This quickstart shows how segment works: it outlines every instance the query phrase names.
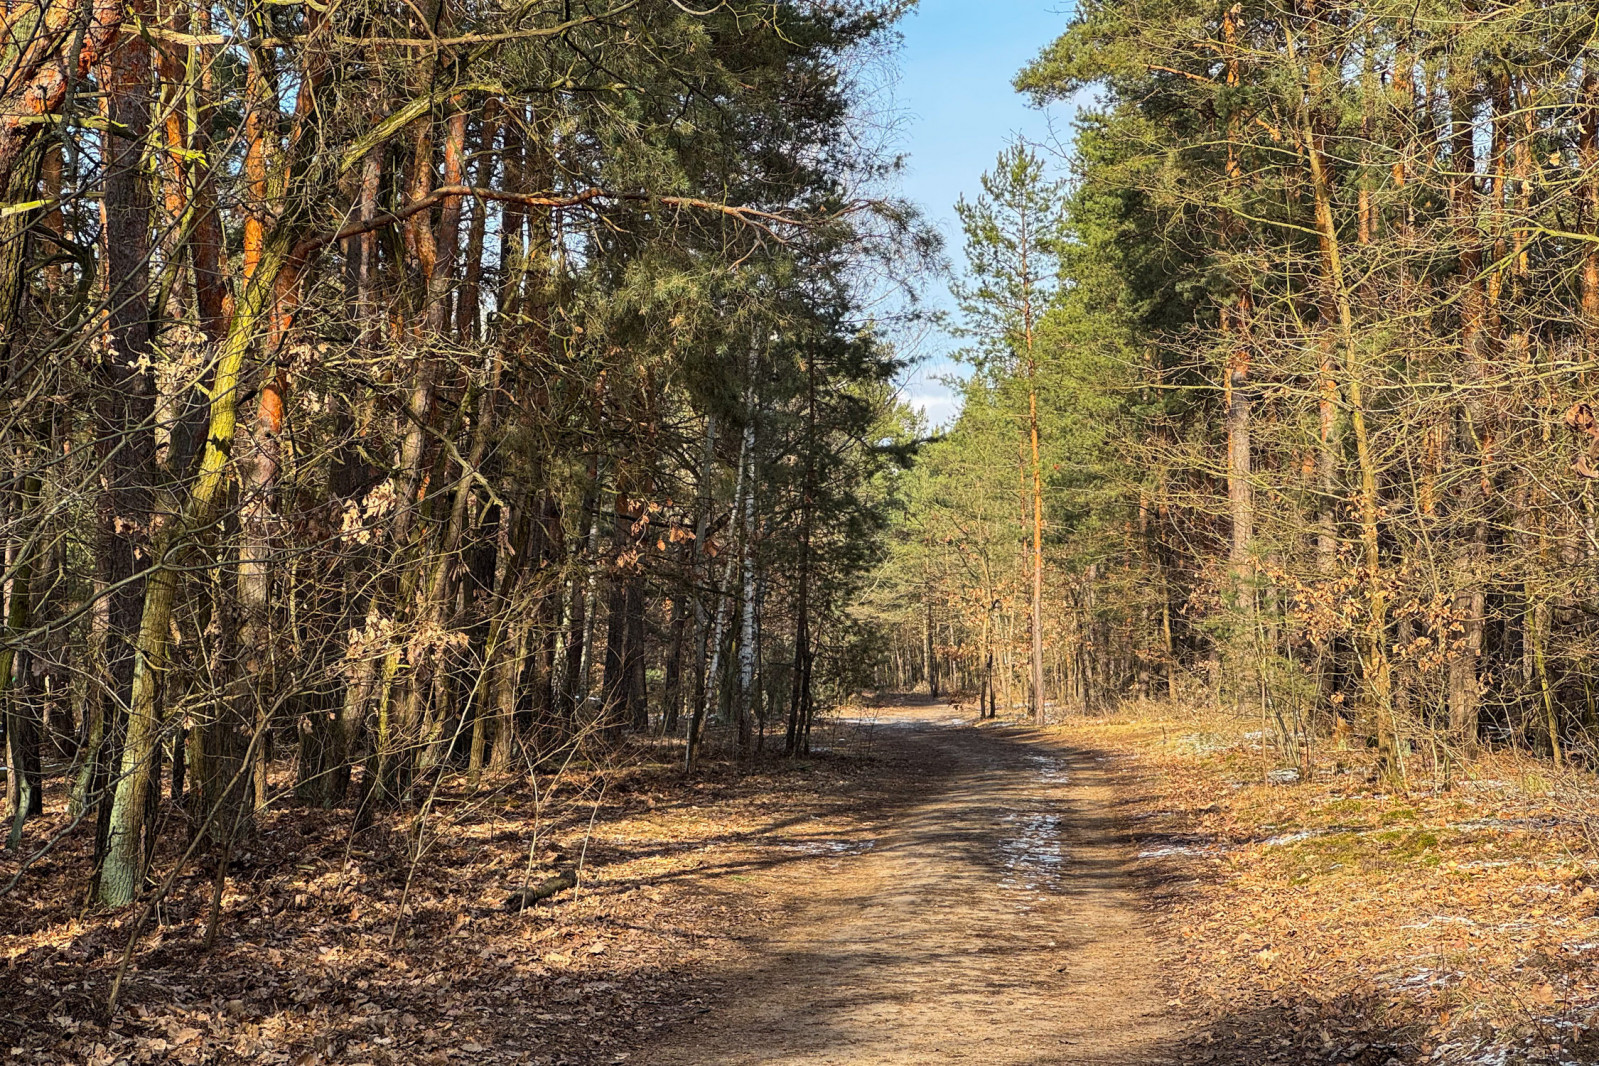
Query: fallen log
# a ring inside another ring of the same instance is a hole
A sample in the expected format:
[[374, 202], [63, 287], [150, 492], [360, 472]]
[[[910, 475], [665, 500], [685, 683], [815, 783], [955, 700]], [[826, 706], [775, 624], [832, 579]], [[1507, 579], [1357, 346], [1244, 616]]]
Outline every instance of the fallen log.
[[517, 890], [507, 898], [504, 909], [510, 911], [519, 911], [568, 889], [574, 888], [577, 883], [577, 875], [574, 869], [564, 869], [536, 885]]

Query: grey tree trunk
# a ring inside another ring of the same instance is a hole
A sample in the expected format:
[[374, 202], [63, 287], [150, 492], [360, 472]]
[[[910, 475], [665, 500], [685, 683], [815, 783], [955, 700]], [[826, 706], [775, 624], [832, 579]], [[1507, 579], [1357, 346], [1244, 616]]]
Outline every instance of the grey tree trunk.
[[746, 756], [751, 750], [752, 700], [755, 695], [754, 689], [756, 658], [756, 573], [755, 542], [756, 536], [754, 467], [755, 419], [751, 418], [746, 426], [744, 447], [748, 455], [748, 473], [743, 502], [741, 538], [742, 579], [740, 596], [741, 630], [739, 641], [739, 669], [735, 716], [740, 752]]
[[[686, 772], [692, 773], [697, 763], [698, 751], [707, 715], [719, 705], [724, 636], [731, 622], [732, 592], [738, 555], [729, 552], [722, 579], [716, 590], [719, 600], [714, 623], [711, 629], [709, 659], [704, 697], [695, 707], [691, 722], [685, 759]], [[742, 512], [742, 500], [747, 488], [746, 470], [753, 445], [754, 427], [752, 418], [746, 426], [741, 447], [733, 501], [733, 513], [735, 517]]]

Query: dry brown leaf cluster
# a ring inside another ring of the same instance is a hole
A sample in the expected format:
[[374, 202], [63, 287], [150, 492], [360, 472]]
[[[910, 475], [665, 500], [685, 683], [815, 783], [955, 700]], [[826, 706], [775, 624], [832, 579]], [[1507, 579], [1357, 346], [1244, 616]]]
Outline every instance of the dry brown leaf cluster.
[[[415, 825], [400, 821], [350, 837], [348, 812], [275, 806], [260, 818], [260, 834], [234, 854], [217, 945], [208, 955], [201, 947], [212, 884], [205, 862], [181, 879], [143, 938], [118, 1017], [106, 1020], [102, 1006], [124, 948], [132, 912], [83, 909], [88, 841], [79, 839], [28, 869], [21, 890], [0, 898], [0, 996], [0, 1061], [41, 1064], [372, 1064], [515, 1063], [548, 1065], [622, 1062], [654, 1033], [712, 1009], [717, 989], [714, 962], [739, 948], [739, 929], [769, 917], [774, 902], [743, 874], [802, 857], [762, 846], [767, 828], [814, 804], [836, 776], [815, 772], [826, 756], [802, 768], [744, 774], [716, 765], [692, 785], [646, 748], [622, 760], [618, 769], [565, 774], [551, 799], [549, 778], [497, 782], [474, 795], [463, 790], [443, 795], [422, 834], [427, 854], [413, 867]], [[582, 863], [580, 887], [518, 914], [504, 910], [507, 894], [561, 866]], [[53, 818], [30, 825], [30, 841], [60, 829]], [[15, 872], [16, 857], [0, 857], [0, 884]], [[860, 772], [859, 763], [838, 759], [839, 773]], [[156, 862], [158, 876], [174, 854]]]
[[1073, 720], [1062, 736], [1114, 762], [1126, 787], [1128, 824], [1141, 869], [1155, 890], [1180, 1002], [1203, 1009], [1220, 1044], [1236, 1042], [1240, 1029], [1256, 1029], [1265, 1061], [1488, 1064], [1593, 1062], [1599, 996], [1599, 861], [1588, 841], [1589, 818], [1562, 797], [1582, 794], [1581, 782], [1551, 778], [1548, 764], [1504, 753], [1456, 769], [1452, 782], [1417, 783], [1402, 793], [1377, 785], [1366, 752], [1330, 749], [1315, 753], [1316, 772], [1307, 780], [1276, 763], [1271, 744], [1245, 720], [1224, 723], [1141, 703], [1110, 717]]

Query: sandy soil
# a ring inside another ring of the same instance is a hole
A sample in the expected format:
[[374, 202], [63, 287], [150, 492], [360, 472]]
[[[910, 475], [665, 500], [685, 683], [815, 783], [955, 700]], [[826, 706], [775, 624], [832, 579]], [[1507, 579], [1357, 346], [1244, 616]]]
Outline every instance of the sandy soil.
[[898, 772], [886, 774], [841, 824], [808, 823], [804, 840], [788, 845], [806, 857], [762, 872], [752, 889], [785, 904], [741, 964], [725, 977], [714, 1008], [633, 1058], [653, 1066], [717, 1063], [819, 1066], [823, 1064], [1054, 1064], [1126, 1066], [1184, 1061], [1194, 1028], [1164, 991], [1146, 903], [1130, 870], [1128, 848], [1114, 825], [1115, 800], [1104, 771], [1091, 756], [1036, 742], [1025, 729], [975, 724], [946, 704], [883, 705], [861, 723], [865, 737]]

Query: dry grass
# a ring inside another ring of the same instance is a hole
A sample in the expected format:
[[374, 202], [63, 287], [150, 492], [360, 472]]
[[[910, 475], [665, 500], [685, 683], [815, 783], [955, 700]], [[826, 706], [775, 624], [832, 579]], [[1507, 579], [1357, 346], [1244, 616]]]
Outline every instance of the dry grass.
[[1182, 997], [1220, 1020], [1271, 1010], [1305, 1028], [1322, 1061], [1477, 1063], [1594, 1061], [1590, 1028], [1599, 1016], [1599, 867], [1588, 831], [1599, 790], [1591, 774], [1555, 773], [1547, 763], [1513, 755], [1491, 755], [1455, 771], [1451, 787], [1380, 788], [1365, 751], [1322, 749], [1308, 780], [1291, 780], [1258, 722], [1190, 714], [1157, 704], [1132, 704], [1112, 716], [1073, 720], [1059, 731], [1071, 744], [1096, 750], [1124, 770], [1127, 819], [1146, 874], [1162, 883], [1170, 904], [1161, 911]]

